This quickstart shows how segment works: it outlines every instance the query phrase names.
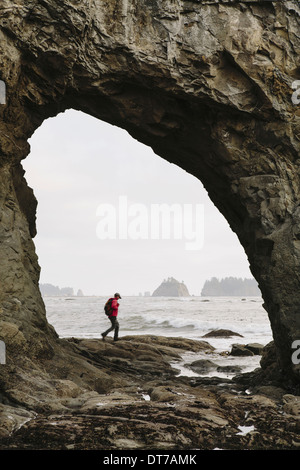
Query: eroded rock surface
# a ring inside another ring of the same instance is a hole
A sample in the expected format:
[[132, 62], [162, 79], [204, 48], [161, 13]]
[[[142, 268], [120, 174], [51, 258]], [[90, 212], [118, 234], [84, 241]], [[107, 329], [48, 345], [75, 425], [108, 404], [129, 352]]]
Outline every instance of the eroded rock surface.
[[[60, 340], [47, 320], [38, 285], [40, 270], [32, 239], [35, 235], [36, 199], [25, 181], [21, 162], [29, 153], [28, 140], [45, 119], [72, 107], [125, 129], [135, 138], [152, 147], [157, 154], [193, 174], [202, 181], [214, 203], [224, 215], [245, 249], [252, 272], [259, 284], [270, 319], [274, 337], [274, 345], [270, 367], [283, 383], [299, 383], [299, 364], [292, 359], [294, 341], [300, 339], [299, 161], [300, 111], [295, 88], [300, 78], [299, 2], [294, 0], [267, 2], [251, 1], [233, 2], [174, 0], [123, 0], [2, 0], [0, 11], [0, 80], [6, 83], [6, 101], [0, 105], [0, 336], [7, 346], [7, 365], [0, 368], [0, 384], [4, 395], [33, 409], [52, 406], [47, 398], [57, 380], [74, 380], [65, 372], [82, 363], [83, 373], [75, 382], [79, 387], [89, 387], [97, 378], [100, 389], [104, 372], [94, 368], [88, 354], [85, 362], [75, 346]], [[70, 383], [60, 383], [59, 393], [77, 393]], [[44, 360], [51, 363], [52, 370], [50, 383]], [[32, 391], [31, 383], [41, 384]]]
[[[62, 358], [56, 358], [55, 362], [43, 361], [44, 375], [31, 376], [32, 403], [22, 400], [28, 392], [21, 381], [18, 393], [14, 390], [8, 390], [5, 396], [7, 404], [0, 405], [0, 449], [24, 449], [79, 450], [136, 449], [140, 450], [161, 449], [296, 449], [300, 446], [300, 397], [277, 385], [257, 381], [256, 373], [223, 379], [216, 377], [191, 377], [179, 375], [176, 366], [185, 352], [195, 353], [204, 352], [208, 355], [214, 350], [207, 342], [151, 336], [122, 337], [117, 344], [109, 339], [105, 342], [99, 339], [89, 340], [70, 339], [67, 344], [78, 352], [77, 363], [65, 364]], [[83, 375], [87, 375], [84, 387]]]

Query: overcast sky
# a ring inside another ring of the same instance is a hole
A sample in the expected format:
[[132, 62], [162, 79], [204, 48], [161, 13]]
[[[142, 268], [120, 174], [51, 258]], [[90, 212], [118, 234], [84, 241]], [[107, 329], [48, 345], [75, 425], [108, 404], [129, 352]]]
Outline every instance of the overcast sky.
[[[28, 184], [32, 187], [38, 200], [36, 248], [41, 268], [41, 283], [50, 283], [60, 287], [73, 287], [76, 294], [79, 288], [86, 295], [110, 295], [117, 291], [124, 295], [137, 295], [146, 291], [152, 292], [165, 278], [172, 277], [185, 282], [191, 295], [200, 295], [205, 280], [215, 276], [219, 278], [230, 276], [252, 278], [244, 251], [225, 219], [212, 204], [200, 181], [180, 168], [155, 155], [152, 150], [135, 140], [125, 131], [79, 112], [68, 111], [44, 122], [30, 140], [31, 153], [23, 163]], [[154, 223], [151, 211], [155, 204], [164, 204], [170, 209], [174, 203], [186, 216], [186, 232], [176, 240], [172, 220], [169, 237], [154, 239], [149, 228]], [[196, 241], [196, 233], [200, 237], [202, 230], [204, 234], [200, 249], [188, 250], [188, 242]], [[113, 210], [115, 210], [117, 225], [122, 221], [123, 239], [114, 231]], [[127, 205], [127, 213], [123, 212], [125, 201]], [[144, 238], [135, 240], [142, 232]], [[116, 233], [116, 239], [111, 238], [112, 233]]]

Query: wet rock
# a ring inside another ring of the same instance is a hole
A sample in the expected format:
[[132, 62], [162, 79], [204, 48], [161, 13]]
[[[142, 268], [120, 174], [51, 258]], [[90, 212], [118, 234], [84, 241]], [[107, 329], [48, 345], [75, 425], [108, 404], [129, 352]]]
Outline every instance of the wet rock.
[[175, 401], [179, 400], [180, 396], [176, 391], [171, 391], [173, 390], [169, 387], [161, 386], [160, 387], [156, 387], [151, 391], [150, 396], [150, 397], [152, 401], [173, 403]]
[[[215, 348], [205, 341], [196, 341], [181, 337], [169, 337], [150, 335], [142, 335], [138, 337], [138, 342], [142, 343], [147, 344], [153, 347], [157, 346], [165, 355], [168, 352], [174, 356], [174, 355], [179, 353], [183, 350], [195, 352], [206, 351], [213, 351]], [[128, 340], [130, 341], [137, 340], [137, 336], [126, 336], [121, 339], [124, 341]]]
[[103, 374], [103, 376], [102, 377], [98, 377], [95, 381], [95, 390], [100, 394], [104, 394], [109, 392], [114, 388], [115, 382], [113, 378], [107, 374]]
[[186, 351], [198, 352], [201, 351], [212, 351], [213, 349], [206, 341], [195, 341], [182, 338], [166, 338], [158, 336], [142, 335], [140, 336], [124, 336], [116, 343], [109, 338], [105, 341], [93, 340], [76, 340], [76, 343], [85, 354], [89, 355], [98, 361], [105, 363], [106, 367], [112, 371], [121, 373], [127, 372], [129, 378], [133, 374], [140, 374], [143, 376], [157, 376], [159, 377], [172, 375], [176, 375], [180, 372], [175, 367], [170, 365], [170, 360], [173, 363], [179, 362], [182, 354]]
[[74, 398], [80, 395], [81, 391], [80, 387], [79, 387], [73, 382], [69, 380], [56, 380], [58, 381], [54, 381], [53, 385], [56, 389], [57, 396], [60, 397], [70, 397]]
[[256, 355], [262, 355], [263, 349], [264, 349], [264, 345], [257, 343], [250, 343], [246, 345], [245, 348], [251, 351]]
[[33, 412], [20, 407], [12, 406], [8, 405], [4, 405], [0, 403], [0, 440], [8, 437], [18, 430], [26, 423], [32, 419], [36, 418], [36, 413]]
[[245, 344], [247, 345], [241, 344], [233, 344], [231, 350], [230, 355], [235, 356], [244, 356], [261, 355], [263, 354], [264, 346], [258, 343], [252, 343], [250, 344]]
[[255, 394], [263, 395], [269, 397], [273, 400], [278, 402], [282, 400], [284, 395], [285, 395], [285, 390], [279, 387], [272, 385], [260, 385], [262, 386], [254, 387], [253, 390]]
[[[204, 352], [209, 355], [212, 351], [203, 342], [187, 341], [182, 338], [171, 339], [153, 336], [134, 336], [120, 341], [116, 344], [112, 341], [73, 339], [68, 340], [69, 347], [77, 351], [82, 360], [75, 356], [72, 366], [63, 364], [63, 358], [56, 358], [56, 373], [66, 376], [59, 379], [51, 378], [41, 371], [35, 376], [31, 375], [31, 390], [34, 390], [35, 400], [25, 399], [28, 391], [23, 382], [19, 382], [19, 395], [14, 394], [15, 402], [9, 404], [12, 394], [1, 395], [3, 402], [0, 406], [0, 449], [102, 450], [119, 449], [187, 449], [195, 448], [208, 449], [220, 448], [225, 449], [296, 449], [299, 441], [299, 416], [298, 397], [277, 387], [263, 386], [251, 390], [251, 378], [245, 378], [244, 382], [218, 377], [187, 377], [175, 374], [168, 361], [172, 361], [187, 353]], [[154, 373], [154, 355], [161, 373]], [[207, 358], [206, 367], [217, 366]], [[244, 431], [254, 427], [253, 433]], [[30, 404], [30, 409], [26, 408], [25, 401]], [[81, 376], [87, 374], [84, 383]], [[132, 352], [142, 352], [141, 356]], [[150, 360], [146, 361], [148, 352]], [[145, 368], [146, 362], [150, 369]]]
[[244, 337], [238, 333], [234, 332], [230, 330], [224, 329], [215, 329], [217, 330], [213, 330], [204, 335], [203, 338], [220, 337], [228, 337], [235, 336]]
[[218, 364], [217, 364], [212, 361], [208, 359], [200, 359], [188, 364], [184, 365], [189, 368], [195, 372], [200, 373], [207, 372], [218, 368]]
[[285, 394], [282, 398], [284, 404], [283, 407], [284, 412], [298, 417], [299, 419], [299, 432], [300, 430], [300, 396], [296, 396], [289, 394]]
[[246, 345], [237, 344], [233, 344], [230, 353], [230, 355], [235, 356], [253, 356], [254, 354], [254, 352], [247, 348]]
[[238, 365], [228, 365], [224, 366], [218, 366], [217, 368], [217, 372], [228, 373], [238, 373], [242, 371], [243, 369], [243, 367]]

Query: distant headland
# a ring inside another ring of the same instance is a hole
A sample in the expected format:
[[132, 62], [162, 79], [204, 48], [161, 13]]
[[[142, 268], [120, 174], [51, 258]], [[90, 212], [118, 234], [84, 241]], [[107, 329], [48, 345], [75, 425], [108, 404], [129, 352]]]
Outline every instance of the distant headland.
[[214, 277], [206, 281], [201, 292], [201, 296], [261, 296], [261, 292], [255, 279], [246, 279], [231, 277], [227, 277], [220, 280]]
[[168, 277], [170, 278], [164, 280], [158, 288], [153, 292], [152, 296], [157, 296], [178, 297], [186, 297], [190, 296], [189, 292], [183, 281], [181, 282], [178, 281], [172, 277]]
[[52, 284], [47, 283], [45, 284], [41, 284], [39, 285], [42, 296], [82, 296], [84, 295], [81, 289], [78, 290], [77, 294], [74, 293], [74, 289], [71, 287], [66, 287], [60, 288], [57, 286], [52, 285]]

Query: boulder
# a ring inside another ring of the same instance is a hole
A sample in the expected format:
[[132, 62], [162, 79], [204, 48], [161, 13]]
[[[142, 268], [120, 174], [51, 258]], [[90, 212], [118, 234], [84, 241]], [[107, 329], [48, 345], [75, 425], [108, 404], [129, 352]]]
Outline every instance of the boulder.
[[195, 372], [198, 373], [208, 372], [208, 371], [217, 369], [218, 367], [218, 365], [212, 361], [208, 359], [200, 359], [188, 364], [184, 365], [189, 368]]
[[265, 346], [259, 343], [250, 343], [245, 346], [246, 348], [247, 349], [251, 351], [256, 355], [262, 355], [262, 354], [264, 347]]
[[254, 352], [253, 352], [244, 345], [240, 344], [233, 344], [232, 347], [230, 354], [230, 355], [235, 356], [253, 356], [254, 354]]
[[224, 329], [217, 329], [209, 332], [202, 336], [203, 338], [218, 337], [228, 337], [235, 336], [244, 337], [238, 333], [234, 332], [230, 330]]
[[[283, 408], [284, 412], [298, 417], [299, 420], [300, 416], [300, 396], [296, 396], [291, 394], [286, 394], [282, 397], [283, 405], [284, 403]], [[300, 430], [300, 420], [299, 423], [298, 429]]]
[[235, 356], [247, 356], [258, 355], [262, 355], [264, 347], [264, 346], [258, 343], [250, 343], [245, 345], [243, 344], [233, 344], [231, 350], [230, 355]]
[[156, 387], [150, 392], [150, 397], [152, 401], [163, 402], [173, 402], [179, 399], [181, 397], [180, 396], [174, 392], [169, 388], [164, 386], [158, 386], [160, 387]]
[[17, 325], [11, 322], [5, 321], [0, 321], [0, 339], [4, 342], [8, 352], [12, 350], [17, 351], [23, 351], [26, 349], [27, 343], [25, 338], [22, 332]]

